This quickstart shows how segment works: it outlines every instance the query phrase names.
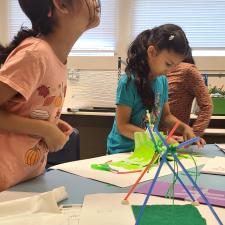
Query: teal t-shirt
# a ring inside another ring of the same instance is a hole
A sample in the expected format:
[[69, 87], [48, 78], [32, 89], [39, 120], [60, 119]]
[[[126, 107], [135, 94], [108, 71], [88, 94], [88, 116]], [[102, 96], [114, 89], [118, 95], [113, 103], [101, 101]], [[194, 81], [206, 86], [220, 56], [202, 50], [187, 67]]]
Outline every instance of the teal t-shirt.
[[[146, 114], [146, 107], [143, 105], [141, 97], [138, 93], [134, 78], [132, 77], [130, 81], [127, 86], [128, 78], [126, 74], [122, 75], [118, 83], [116, 101], [116, 105], [124, 105], [129, 106], [132, 110], [130, 121], [130, 123], [139, 127], [145, 128]], [[153, 90], [155, 94], [155, 105], [154, 109], [151, 113], [151, 118], [153, 118], [156, 126], [158, 126], [164, 104], [168, 101], [168, 84], [166, 76], [160, 76], [153, 80], [151, 84]], [[116, 122], [116, 117], [115, 117], [112, 129], [108, 136], [107, 143], [107, 150], [109, 154], [124, 152], [129, 152], [134, 150], [134, 140], [128, 138], [120, 134], [117, 129]]]

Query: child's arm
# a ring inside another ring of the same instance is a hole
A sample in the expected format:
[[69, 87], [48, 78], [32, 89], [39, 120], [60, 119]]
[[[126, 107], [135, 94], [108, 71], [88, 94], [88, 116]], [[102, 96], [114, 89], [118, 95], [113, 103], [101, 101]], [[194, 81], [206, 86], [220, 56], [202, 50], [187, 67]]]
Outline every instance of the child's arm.
[[128, 138], [133, 139], [134, 139], [134, 132], [142, 131], [141, 132], [145, 131], [145, 130], [141, 128], [130, 123], [131, 111], [132, 111], [130, 107], [123, 105], [117, 105], [116, 116], [116, 122], [117, 128], [120, 134]]
[[196, 97], [197, 103], [199, 107], [198, 117], [197, 118], [192, 125], [194, 133], [197, 135], [201, 135], [203, 134], [205, 129], [208, 127], [212, 113], [213, 107], [211, 98], [208, 92], [208, 90], [202, 78], [200, 71], [193, 65], [188, 70], [185, 77], [186, 87], [189, 94]]
[[5, 111], [1, 109], [1, 105], [6, 102], [10, 99], [17, 94], [17, 92], [7, 85], [1, 82], [0, 83], [0, 131], [12, 132], [21, 134], [36, 135], [42, 137], [45, 141], [49, 149], [53, 151], [56, 151], [62, 148], [67, 141], [68, 140], [68, 136], [63, 133], [56, 125], [51, 123], [47, 121], [32, 119], [19, 116], [16, 115]]
[[[184, 140], [185, 141], [190, 139], [194, 137], [195, 137], [195, 135], [191, 127], [177, 119], [176, 117], [171, 114], [168, 102], [164, 104], [163, 110], [162, 114], [161, 123], [163, 123], [167, 128], [172, 129], [176, 122], [179, 122], [179, 127], [178, 125], [177, 131], [183, 136]], [[196, 144], [201, 145], [201, 143], [199, 142]]]

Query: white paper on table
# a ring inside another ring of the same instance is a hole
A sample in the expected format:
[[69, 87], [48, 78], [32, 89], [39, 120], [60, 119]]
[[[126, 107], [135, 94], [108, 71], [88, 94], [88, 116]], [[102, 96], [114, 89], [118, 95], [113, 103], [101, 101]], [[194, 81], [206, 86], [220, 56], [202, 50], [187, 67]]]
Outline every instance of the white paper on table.
[[[146, 196], [142, 194], [132, 194], [129, 198], [129, 205], [125, 205], [121, 204], [122, 199], [125, 197], [125, 193], [109, 193], [105, 194], [94, 194], [85, 196], [81, 214], [80, 219], [79, 225], [89, 225], [87, 224], [96, 225], [135, 225], [135, 219], [130, 205], [142, 205]], [[201, 214], [206, 220], [208, 225], [219, 225], [210, 210], [206, 205], [201, 205], [197, 207]], [[148, 204], [156, 205], [157, 204], [172, 204], [172, 200], [164, 198], [152, 196], [149, 199]], [[225, 209], [216, 207], [213, 207], [222, 221], [225, 225]], [[189, 204], [189, 202], [179, 200], [175, 200], [174, 204], [178, 204], [181, 205], [185, 204]]]
[[67, 217], [62, 214], [57, 204], [57, 200], [61, 200], [69, 196], [66, 192], [64, 187], [60, 187], [48, 192], [36, 194], [35, 196], [26, 197], [8, 201], [4, 201], [0, 203], [0, 224], [3, 225], [19, 224], [28, 225], [34, 224], [46, 225], [46, 223], [53, 225], [62, 225], [67, 224]]
[[219, 175], [225, 175], [225, 157], [220, 157], [216, 156], [218, 157], [212, 158], [204, 165], [204, 166], [201, 170], [202, 173], [214, 174]]
[[0, 225], [49, 225], [70, 225], [67, 223], [67, 219], [63, 214], [49, 213], [34, 213], [36, 214], [31, 214], [28, 216], [18, 216], [6, 218], [1, 218], [0, 216]]
[[[111, 160], [116, 161], [122, 160], [128, 158], [132, 153], [120, 153], [116, 154], [99, 157], [88, 159], [70, 162], [57, 165], [50, 168], [52, 169], [56, 169], [64, 171], [84, 177], [96, 180], [115, 185], [121, 187], [127, 187], [133, 185], [140, 175], [142, 173], [140, 172], [125, 174], [118, 174], [106, 171], [100, 170], [95, 170], [91, 168], [91, 164], [98, 164], [105, 163]], [[153, 179], [158, 167], [152, 167], [150, 172], [145, 174], [141, 180], [142, 182]], [[187, 170], [188, 169], [195, 167], [194, 162], [189, 159], [182, 159], [181, 161]], [[199, 157], [195, 159], [198, 166], [205, 164], [209, 159], [206, 157]], [[160, 171], [160, 176], [164, 176], [172, 173], [166, 164], [162, 168], [161, 173]], [[170, 162], [171, 166], [173, 167], [174, 162]], [[179, 167], [179, 171], [181, 170]]]
[[80, 216], [82, 208], [82, 205], [78, 204], [64, 204], [66, 205], [61, 205], [60, 208], [61, 213], [62, 213], [67, 217], [68, 225], [79, 225]]
[[[0, 203], [5, 201], [9, 201], [18, 199], [23, 198], [30, 197], [42, 194], [43, 193], [33, 192], [28, 192], [10, 191], [2, 191], [4, 192], [0, 192]], [[52, 190], [54, 196], [57, 203], [58, 203], [63, 200], [68, 198], [68, 195], [65, 189], [66, 188], [62, 186], [57, 188], [56, 188]]]

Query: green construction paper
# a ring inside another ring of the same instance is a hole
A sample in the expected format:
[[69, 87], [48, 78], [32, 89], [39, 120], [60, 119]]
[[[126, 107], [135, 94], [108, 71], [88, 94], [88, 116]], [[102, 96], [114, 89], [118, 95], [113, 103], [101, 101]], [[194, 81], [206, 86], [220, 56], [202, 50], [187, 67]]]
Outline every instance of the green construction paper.
[[[134, 151], [131, 156], [124, 160], [122, 160], [115, 162], [110, 162], [109, 164], [115, 167], [118, 167], [123, 168], [129, 170], [141, 170], [145, 168], [149, 163], [152, 159], [156, 151], [155, 147], [153, 142], [149, 136], [148, 133], [144, 132], [135, 132], [134, 137], [135, 143], [135, 147]], [[159, 152], [165, 152], [166, 148], [162, 143], [158, 136], [153, 133], [157, 146]], [[179, 159], [186, 158], [190, 158], [190, 156], [186, 154], [183, 154], [178, 156]], [[174, 159], [172, 155], [168, 154], [167, 159], [169, 161], [174, 161]], [[158, 159], [156, 159], [154, 163], [156, 163]]]
[[91, 164], [91, 168], [96, 170], [100, 170], [114, 172], [118, 172], [118, 170], [111, 168], [109, 164], [108, 163], [104, 163], [102, 164]]
[[99, 170], [110, 171], [110, 168], [108, 164], [91, 164], [91, 168], [94, 169]]
[[[134, 151], [131, 156], [124, 160], [122, 160], [115, 162], [110, 162], [109, 164], [116, 167], [121, 167], [125, 169], [131, 170], [144, 169], [148, 164], [151, 160], [156, 151], [153, 143], [146, 132], [135, 132], [134, 137], [135, 143], [135, 147]], [[158, 138], [156, 137], [155, 137], [156, 139]]]
[[[135, 146], [134, 153], [126, 159], [114, 162], [110, 162], [103, 164], [92, 164], [91, 167], [93, 169], [109, 171], [117, 171], [120, 169], [131, 170], [143, 170], [149, 163], [152, 159], [156, 151], [155, 146], [152, 140], [147, 132], [135, 132], [134, 136]], [[161, 141], [158, 136], [153, 133], [155, 141], [156, 141], [157, 149], [160, 153], [166, 152], [166, 148]], [[186, 154], [183, 154], [178, 156], [179, 159], [186, 158], [190, 158], [190, 156]], [[174, 161], [174, 159], [171, 154], [168, 154], [167, 159], [169, 161]], [[158, 159], [156, 159], [153, 163], [157, 163]], [[174, 145], [170, 145], [175, 148], [176, 146]]]
[[[139, 225], [206, 225], [206, 221], [201, 215], [196, 207], [192, 205], [188, 204], [189, 205], [147, 205], [144, 211], [143, 215], [140, 221]], [[134, 215], [136, 219], [142, 206], [135, 206], [135, 204], [132, 208]]]

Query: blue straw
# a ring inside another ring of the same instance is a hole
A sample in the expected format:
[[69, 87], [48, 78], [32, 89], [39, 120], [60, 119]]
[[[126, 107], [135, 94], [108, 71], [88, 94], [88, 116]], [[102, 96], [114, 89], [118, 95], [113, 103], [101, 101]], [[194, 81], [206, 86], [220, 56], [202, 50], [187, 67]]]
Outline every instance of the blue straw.
[[146, 125], [151, 138], [154, 144], [156, 150], [158, 151], [158, 149], [154, 136], [150, 127], [148, 123], [147, 125]]
[[168, 166], [178, 180], [188, 194], [189, 196], [192, 200], [193, 201], [195, 201], [194, 197], [185, 185], [178, 175], [173, 168], [169, 163], [167, 160], [165, 161]]
[[156, 132], [160, 139], [167, 148], [168, 150], [169, 146], [168, 143], [166, 141], [162, 136], [158, 130], [157, 128], [154, 128], [155, 133]]
[[163, 154], [162, 159], [155, 175], [151, 185], [150, 186], [147, 194], [143, 204], [140, 210], [139, 211], [135, 224], [135, 225], [139, 225], [141, 221], [142, 215], [143, 217], [144, 210], [146, 207], [148, 201], [150, 197], [157, 180], [158, 177], [160, 173], [161, 169], [163, 165], [166, 160], [166, 157], [168, 153], [168, 150]]
[[181, 148], [187, 145], [189, 145], [200, 140], [200, 137], [195, 137], [182, 143], [177, 146], [177, 148]]
[[179, 165], [182, 169], [183, 171], [189, 179], [194, 187], [198, 192], [201, 196], [202, 198], [205, 202], [213, 214], [219, 225], [223, 225], [222, 221], [220, 219], [212, 206], [201, 190], [198, 185], [197, 185], [193, 179], [189, 174], [188, 172], [178, 158], [172, 151], [171, 153], [175, 160]]
[[[194, 199], [194, 198], [185, 185], [179, 177], [175, 172], [171, 166], [167, 161], [166, 157], [169, 151], [170, 151], [169, 146], [159, 132], [157, 128], [154, 129], [154, 130], [157, 134], [161, 140], [165, 145], [167, 147], [167, 151], [163, 154], [162, 159], [159, 166], [157, 171], [155, 175], [152, 183], [147, 194], [143, 204], [141, 208], [137, 217], [135, 225], [139, 225], [144, 212], [144, 210], [148, 201], [150, 197], [161, 169], [165, 161], [171, 170], [175, 175], [183, 187], [187, 192], [193, 201]], [[202, 192], [201, 190], [187, 171], [176, 155], [172, 150], [171, 152], [172, 156], [173, 156], [175, 161], [177, 162], [184, 172], [191, 182], [195, 188], [199, 193], [213, 214], [219, 224], [219, 225], [223, 225], [222, 221], [220, 219], [217, 214], [214, 210], [210, 203]], [[196, 137], [180, 144], [177, 148], [180, 148], [186, 145], [192, 144], [192, 143], [197, 141], [201, 138], [198, 137]], [[151, 132], [151, 130], [148, 131]]]

